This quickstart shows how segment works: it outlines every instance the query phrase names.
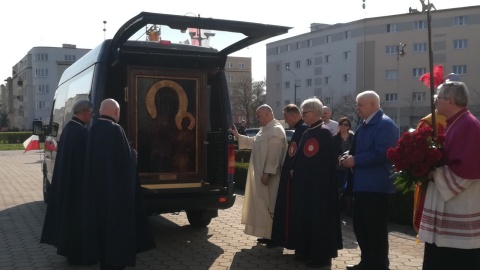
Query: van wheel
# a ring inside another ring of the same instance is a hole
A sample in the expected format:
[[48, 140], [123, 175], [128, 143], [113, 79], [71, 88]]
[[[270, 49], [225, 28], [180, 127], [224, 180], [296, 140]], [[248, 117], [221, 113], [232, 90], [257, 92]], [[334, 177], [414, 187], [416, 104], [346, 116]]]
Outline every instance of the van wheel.
[[43, 180], [43, 199], [45, 203], [48, 203], [50, 188], [50, 184], [47, 178], [44, 175]]
[[209, 225], [211, 221], [212, 217], [208, 215], [206, 211], [202, 210], [188, 210], [186, 211], [188, 222], [189, 220], [190, 225], [194, 226], [195, 227], [205, 227]]

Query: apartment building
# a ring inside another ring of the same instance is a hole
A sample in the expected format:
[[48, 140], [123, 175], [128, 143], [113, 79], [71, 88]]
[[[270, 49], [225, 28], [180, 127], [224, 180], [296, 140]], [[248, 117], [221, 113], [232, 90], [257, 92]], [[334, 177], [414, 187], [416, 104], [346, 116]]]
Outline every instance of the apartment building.
[[54, 94], [61, 76], [67, 67], [87, 53], [91, 49], [78, 49], [75, 45], [67, 44], [63, 44], [62, 47], [34, 47], [16, 64], [12, 68], [12, 77], [8, 78], [7, 86], [11, 86], [11, 91], [12, 105], [9, 116], [10, 122], [10, 128], [22, 130], [31, 129], [32, 122], [36, 119], [47, 123], [50, 116]]
[[[227, 59], [225, 68], [226, 72], [228, 88], [231, 95], [233, 90], [238, 84], [247, 83], [251, 85], [252, 79], [252, 62], [250, 57], [244, 57], [228, 56]], [[231, 105], [233, 116], [233, 123], [239, 123], [243, 120], [247, 120], [245, 115], [242, 111], [237, 108], [237, 104], [231, 99]], [[251, 122], [250, 120], [246, 122]]]
[[[332, 108], [334, 120], [346, 115], [356, 122], [358, 118], [355, 112], [355, 100], [356, 94], [365, 90], [375, 90], [380, 96], [382, 109], [403, 129], [415, 126], [418, 120], [430, 112], [430, 89], [419, 81], [420, 76], [430, 71], [429, 61], [428, 23], [426, 14], [414, 10], [410, 13], [365, 19], [332, 25], [312, 23], [310, 32], [267, 44], [267, 102], [274, 110], [275, 115], [280, 115], [284, 106], [290, 103], [300, 103], [307, 98], [314, 96], [319, 97], [324, 104]], [[459, 8], [431, 11], [431, 42], [434, 65], [443, 65], [446, 74], [455, 73], [468, 85], [470, 92], [470, 101], [469, 108], [475, 115], [480, 116], [480, 62], [477, 57], [480, 46], [480, 6], [472, 6]]]

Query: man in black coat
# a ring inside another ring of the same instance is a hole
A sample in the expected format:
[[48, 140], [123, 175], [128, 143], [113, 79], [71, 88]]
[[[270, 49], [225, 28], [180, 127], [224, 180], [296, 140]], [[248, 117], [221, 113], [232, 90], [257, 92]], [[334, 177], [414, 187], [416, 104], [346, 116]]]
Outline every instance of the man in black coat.
[[87, 100], [82, 100], [75, 103], [73, 109], [73, 118], [63, 127], [58, 145], [53, 174], [51, 188], [48, 194], [48, 204], [42, 233], [40, 242], [57, 247], [57, 254], [67, 257], [68, 263], [72, 265], [81, 264], [87, 264], [81, 260], [81, 243], [82, 238], [81, 231], [81, 207], [85, 153], [88, 133], [87, 126], [93, 115], [93, 104]]
[[338, 257], [338, 250], [343, 248], [340, 214], [335, 173], [337, 159], [335, 154], [332, 136], [330, 132], [323, 124], [321, 118], [323, 107], [322, 103], [316, 98], [311, 98], [304, 101], [301, 106], [303, 120], [309, 127], [303, 135], [292, 165], [293, 170], [292, 177], [292, 214], [294, 237], [295, 255], [297, 260], [307, 260], [306, 267], [331, 267], [333, 258]]
[[106, 99], [101, 103], [100, 112], [100, 117], [91, 129], [87, 143], [84, 202], [84, 229], [87, 234], [84, 247], [85, 259], [89, 261], [93, 260], [101, 262], [101, 269], [122, 269], [126, 266], [135, 266], [137, 253], [155, 248], [155, 244], [142, 201], [140, 187], [137, 175], [136, 160], [137, 156], [135, 151], [131, 148], [123, 128], [117, 123], [120, 115], [120, 107], [114, 99]]
[[277, 196], [274, 217], [272, 231], [272, 235], [273, 245], [277, 245], [289, 249], [294, 249], [293, 243], [293, 239], [291, 207], [292, 203], [291, 198], [292, 187], [290, 169], [291, 171], [291, 164], [297, 151], [302, 135], [308, 126], [304, 124], [299, 108], [294, 104], [288, 104], [283, 110], [284, 118], [289, 127], [296, 129], [289, 144], [282, 168], [281, 176]]

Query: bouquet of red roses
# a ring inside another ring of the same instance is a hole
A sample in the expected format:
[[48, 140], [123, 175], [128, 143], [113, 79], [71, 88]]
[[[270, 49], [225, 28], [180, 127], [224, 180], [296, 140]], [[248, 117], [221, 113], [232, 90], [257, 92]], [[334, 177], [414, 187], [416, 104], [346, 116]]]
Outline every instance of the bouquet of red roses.
[[394, 183], [398, 189], [406, 193], [413, 190], [418, 183], [426, 185], [428, 181], [427, 176], [432, 169], [441, 165], [442, 153], [439, 149], [444, 145], [445, 135], [439, 135], [433, 139], [433, 130], [429, 127], [422, 127], [413, 132], [405, 132], [400, 138], [396, 147], [391, 147], [387, 152], [387, 156], [394, 164], [393, 175], [391, 176], [395, 179]]

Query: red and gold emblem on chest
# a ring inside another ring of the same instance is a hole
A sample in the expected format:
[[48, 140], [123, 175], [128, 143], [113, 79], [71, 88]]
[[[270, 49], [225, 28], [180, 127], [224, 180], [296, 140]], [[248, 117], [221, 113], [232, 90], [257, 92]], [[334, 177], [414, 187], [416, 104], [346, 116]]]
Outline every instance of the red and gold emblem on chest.
[[289, 156], [292, 157], [296, 154], [298, 146], [297, 145], [295, 141], [292, 141], [290, 144], [288, 151]]
[[306, 157], [311, 157], [317, 154], [319, 149], [319, 145], [318, 141], [314, 138], [311, 138], [307, 140], [304, 146], [303, 150]]

